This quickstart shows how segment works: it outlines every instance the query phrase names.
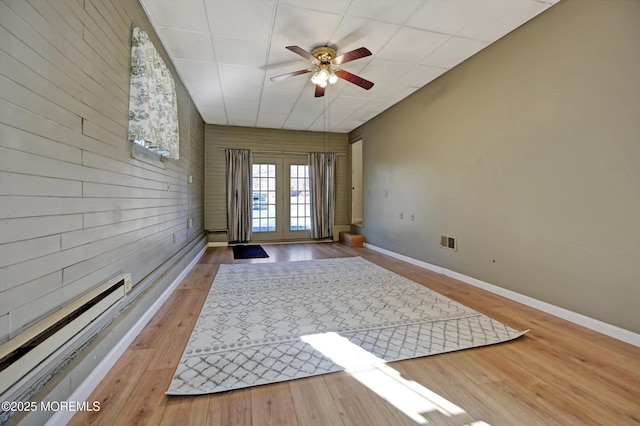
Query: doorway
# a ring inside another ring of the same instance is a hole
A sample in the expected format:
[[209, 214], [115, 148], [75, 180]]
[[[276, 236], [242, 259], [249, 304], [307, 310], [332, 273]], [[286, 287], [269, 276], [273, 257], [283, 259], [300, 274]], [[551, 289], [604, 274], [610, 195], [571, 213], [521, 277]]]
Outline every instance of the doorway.
[[293, 157], [275, 157], [254, 155], [252, 169], [252, 241], [278, 241], [311, 239], [311, 215], [308, 166], [306, 157], [297, 156]]
[[351, 184], [352, 188], [351, 201], [351, 224], [362, 227], [363, 225], [364, 208], [363, 193], [363, 140], [360, 139], [350, 145], [351, 153]]

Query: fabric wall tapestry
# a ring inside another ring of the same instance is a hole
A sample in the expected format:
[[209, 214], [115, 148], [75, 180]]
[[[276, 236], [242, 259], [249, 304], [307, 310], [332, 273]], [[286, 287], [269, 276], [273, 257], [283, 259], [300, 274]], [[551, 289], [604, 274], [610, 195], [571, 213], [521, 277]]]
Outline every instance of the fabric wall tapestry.
[[128, 139], [145, 147], [161, 156], [175, 159], [179, 159], [179, 143], [178, 116], [175, 84], [172, 74], [151, 41], [147, 33], [142, 28], [134, 27], [132, 38], [130, 74], [130, 90]]

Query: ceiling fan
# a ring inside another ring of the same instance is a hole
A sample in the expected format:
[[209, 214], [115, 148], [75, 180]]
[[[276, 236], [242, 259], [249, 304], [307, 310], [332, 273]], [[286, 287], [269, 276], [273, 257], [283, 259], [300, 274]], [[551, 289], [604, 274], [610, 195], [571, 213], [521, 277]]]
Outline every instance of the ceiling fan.
[[350, 51], [339, 56], [334, 48], [327, 46], [318, 47], [309, 52], [298, 46], [286, 46], [287, 49], [303, 57], [311, 62], [315, 67], [296, 71], [278, 76], [271, 77], [270, 81], [281, 81], [295, 76], [313, 72], [311, 79], [312, 83], [316, 85], [315, 90], [315, 97], [323, 97], [328, 84], [335, 84], [339, 78], [350, 82], [368, 90], [372, 88], [374, 83], [342, 69], [338, 68], [340, 65], [372, 54], [367, 48], [363, 47]]

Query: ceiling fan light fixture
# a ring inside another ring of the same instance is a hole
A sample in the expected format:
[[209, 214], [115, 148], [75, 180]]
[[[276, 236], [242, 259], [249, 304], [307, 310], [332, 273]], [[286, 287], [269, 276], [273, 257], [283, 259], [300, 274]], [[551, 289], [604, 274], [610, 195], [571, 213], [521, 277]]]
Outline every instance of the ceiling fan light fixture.
[[373, 55], [367, 48], [363, 47], [347, 52], [339, 56], [336, 55], [336, 51], [333, 47], [325, 46], [321, 46], [314, 49], [310, 52], [298, 46], [286, 46], [287, 49], [301, 56], [311, 62], [316, 68], [309, 68], [277, 76], [271, 77], [271, 81], [278, 81], [283, 80], [303, 74], [311, 73], [311, 82], [316, 86], [315, 91], [315, 97], [320, 97], [324, 96], [326, 86], [335, 84], [340, 79], [347, 81], [368, 90], [375, 84], [349, 72], [339, 68], [342, 64], [371, 55]]
[[338, 78], [333, 70], [328, 67], [323, 66], [319, 69], [312, 75], [311, 80], [312, 83], [321, 87], [324, 88], [329, 84], [334, 84], [337, 82]]
[[329, 78], [329, 73], [326, 69], [322, 68], [317, 72], [318, 79], [321, 81], [325, 81], [326, 82]]
[[333, 70], [331, 70], [328, 79], [329, 84], [333, 85], [334, 84], [338, 81], [338, 77], [337, 76]]

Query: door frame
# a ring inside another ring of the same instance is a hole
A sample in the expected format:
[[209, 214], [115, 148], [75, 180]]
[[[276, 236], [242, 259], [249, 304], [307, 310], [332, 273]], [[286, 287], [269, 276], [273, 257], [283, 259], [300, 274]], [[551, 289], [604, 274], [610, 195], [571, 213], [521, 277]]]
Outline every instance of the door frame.
[[[290, 192], [290, 165], [296, 164], [301, 165], [308, 165], [308, 157], [304, 155], [277, 155], [265, 153], [254, 153], [252, 156], [252, 183], [251, 185], [253, 189], [253, 164], [274, 164], [276, 167], [276, 186], [275, 209], [275, 218], [276, 231], [258, 232], [252, 230], [252, 240], [257, 242], [280, 241], [311, 240], [311, 230], [297, 231], [290, 231], [290, 224], [291, 201]], [[253, 229], [253, 217], [254, 211], [252, 204], [251, 219]]]

